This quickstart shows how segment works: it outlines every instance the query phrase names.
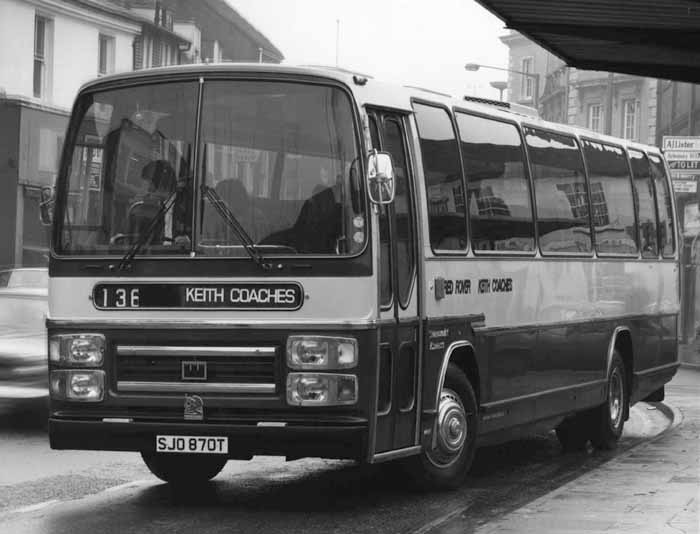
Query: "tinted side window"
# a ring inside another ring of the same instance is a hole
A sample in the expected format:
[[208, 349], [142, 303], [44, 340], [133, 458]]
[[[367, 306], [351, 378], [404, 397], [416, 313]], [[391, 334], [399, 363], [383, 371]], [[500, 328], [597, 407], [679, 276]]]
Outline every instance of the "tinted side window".
[[535, 247], [534, 229], [529, 182], [527, 177], [521, 139], [515, 125], [461, 113], [456, 113], [467, 184], [471, 239], [473, 250], [498, 250], [533, 251]]
[[658, 237], [656, 215], [656, 207], [653, 183], [651, 177], [649, 162], [645, 154], [631, 149], [629, 153], [635, 187], [634, 191], [637, 202], [639, 231], [642, 253], [642, 257], [655, 259], [658, 255]]
[[467, 245], [466, 234], [466, 206], [462, 175], [457, 144], [450, 116], [445, 109], [415, 103], [414, 108], [420, 141], [424, 175], [428, 204], [430, 243], [434, 250], [465, 250]]
[[585, 175], [581, 154], [575, 138], [525, 127], [526, 140], [535, 190], [538, 230], [540, 247], [543, 253], [578, 252], [589, 253], [592, 249], [590, 231], [589, 206]]
[[591, 195], [592, 216], [596, 235], [596, 248], [599, 253], [632, 254], [637, 252], [636, 226], [630, 173], [624, 151], [620, 148], [584, 139], [583, 146], [587, 166]]
[[659, 239], [659, 246], [664, 257], [673, 257], [675, 249], [675, 238], [673, 216], [669, 187], [663, 162], [659, 156], [650, 153], [649, 157], [652, 175], [655, 185], [660, 232]]

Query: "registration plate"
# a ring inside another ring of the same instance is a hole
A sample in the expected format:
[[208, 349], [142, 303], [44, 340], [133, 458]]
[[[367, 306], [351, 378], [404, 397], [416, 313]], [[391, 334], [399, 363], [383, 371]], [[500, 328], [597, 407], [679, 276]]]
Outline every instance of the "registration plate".
[[171, 453], [191, 453], [214, 454], [228, 454], [228, 437], [204, 436], [187, 436], [165, 435], [158, 435], [156, 438], [156, 452]]

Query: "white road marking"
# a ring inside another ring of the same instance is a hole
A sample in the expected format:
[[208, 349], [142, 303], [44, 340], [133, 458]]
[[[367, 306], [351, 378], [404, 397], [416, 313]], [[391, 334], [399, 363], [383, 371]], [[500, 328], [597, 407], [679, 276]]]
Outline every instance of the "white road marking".
[[39, 503], [19, 508], [9, 511], [9, 513], [19, 513], [19, 514], [32, 512], [43, 509], [52, 505], [61, 502], [57, 499], [53, 499]]
[[463, 514], [468, 511], [471, 505], [466, 507], [460, 508], [442, 516], [424, 525], [416, 530], [412, 530], [410, 534], [426, 534], [443, 524], [458, 516]]
[[139, 480], [133, 481], [118, 485], [107, 488], [94, 495], [99, 495], [99, 493], [115, 492], [121, 490], [131, 488], [136, 488], [152, 484], [154, 480], [149, 480], [143, 479], [145, 480]]

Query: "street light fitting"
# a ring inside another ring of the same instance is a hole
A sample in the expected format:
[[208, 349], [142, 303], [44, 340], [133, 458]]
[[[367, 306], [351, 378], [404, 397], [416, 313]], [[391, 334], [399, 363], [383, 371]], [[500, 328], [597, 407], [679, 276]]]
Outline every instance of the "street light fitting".
[[492, 88], [499, 90], [500, 94], [499, 96], [499, 100], [503, 101], [503, 94], [506, 89], [507, 89], [508, 85], [509, 84], [505, 81], [491, 81], [490, 84]]
[[539, 110], [539, 98], [540, 74], [533, 72], [525, 72], [506, 68], [474, 63], [468, 63], [463, 67], [468, 71], [477, 71], [481, 68], [483, 68], [501, 71], [519, 75], [532, 79], [534, 83], [533, 101], [533, 105], [535, 109]]

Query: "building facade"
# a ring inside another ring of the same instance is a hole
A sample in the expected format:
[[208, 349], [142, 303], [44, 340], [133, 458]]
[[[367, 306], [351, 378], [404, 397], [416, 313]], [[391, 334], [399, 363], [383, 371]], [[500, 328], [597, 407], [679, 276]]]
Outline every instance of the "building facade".
[[220, 60], [280, 62], [284, 56], [269, 40], [222, 0], [183, 1], [117, 0], [1, 0], [0, 5], [0, 155], [0, 225], [0, 266], [39, 266], [47, 264], [49, 231], [38, 222], [41, 188], [53, 186], [71, 106], [80, 86], [90, 79], [116, 72], [175, 64]]
[[[585, 127], [598, 132], [646, 143], [655, 143], [657, 135], [657, 81], [653, 79], [594, 71], [585, 71], [567, 67], [563, 61], [517, 32], [511, 32], [500, 39], [509, 47], [509, 99], [520, 104], [537, 107], [540, 114], [546, 120]], [[519, 73], [531, 73], [530, 77]]]

